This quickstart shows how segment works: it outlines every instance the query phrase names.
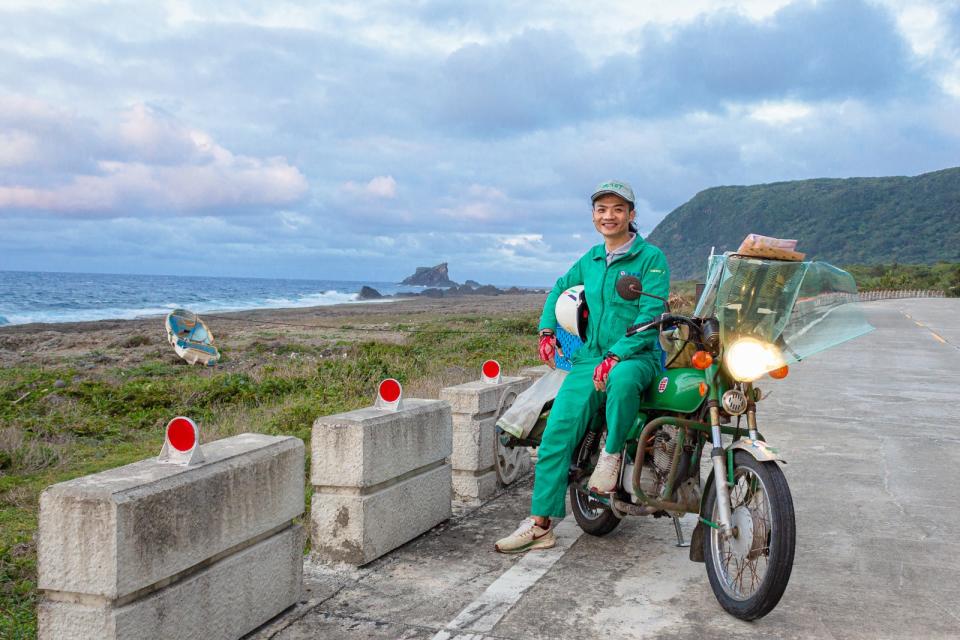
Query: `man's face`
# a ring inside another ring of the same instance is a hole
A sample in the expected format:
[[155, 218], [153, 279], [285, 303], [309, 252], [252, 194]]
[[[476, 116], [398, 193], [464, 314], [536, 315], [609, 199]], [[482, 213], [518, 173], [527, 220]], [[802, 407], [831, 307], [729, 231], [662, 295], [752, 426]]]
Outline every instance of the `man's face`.
[[630, 210], [630, 204], [621, 197], [611, 194], [606, 194], [596, 199], [593, 204], [593, 219], [595, 227], [605, 238], [629, 235], [629, 223], [635, 219], [635, 212]]

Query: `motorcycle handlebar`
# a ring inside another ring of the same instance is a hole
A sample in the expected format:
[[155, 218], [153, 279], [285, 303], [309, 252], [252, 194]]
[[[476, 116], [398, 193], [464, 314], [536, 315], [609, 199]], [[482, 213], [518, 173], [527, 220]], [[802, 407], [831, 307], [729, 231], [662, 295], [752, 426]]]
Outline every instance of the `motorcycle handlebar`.
[[626, 334], [628, 337], [655, 327], [662, 327], [668, 324], [685, 324], [696, 327], [693, 321], [684, 316], [675, 315], [664, 313], [658, 318], [648, 323], [644, 323], [631, 326], [627, 329]]
[[676, 317], [665, 313], [655, 320], [645, 323], [634, 325], [627, 329], [626, 334], [628, 337], [655, 327], [657, 326], [661, 326], [668, 321], [673, 319]]

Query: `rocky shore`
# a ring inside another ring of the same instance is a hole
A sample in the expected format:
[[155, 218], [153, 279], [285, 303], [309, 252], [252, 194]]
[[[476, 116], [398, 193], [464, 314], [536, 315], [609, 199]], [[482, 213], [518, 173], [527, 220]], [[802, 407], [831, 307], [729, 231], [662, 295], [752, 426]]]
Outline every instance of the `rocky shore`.
[[542, 295], [547, 292], [543, 289], [521, 289], [517, 287], [512, 287], [505, 289], [501, 289], [492, 285], [480, 285], [472, 286], [467, 284], [445, 288], [431, 287], [419, 292], [407, 292], [388, 295], [384, 295], [375, 289], [367, 286], [363, 286], [358, 295], [358, 300], [385, 300], [390, 299], [426, 297], [431, 298], [446, 298], [476, 295], [490, 296], [507, 295]]
[[500, 295], [543, 294], [547, 291], [543, 289], [523, 289], [514, 286], [506, 289], [502, 289], [490, 284], [483, 285], [473, 280], [468, 280], [461, 285], [449, 278], [448, 263], [441, 263], [433, 267], [417, 267], [416, 272], [403, 280], [400, 284], [428, 287], [420, 292], [400, 293], [393, 295], [384, 295], [375, 289], [367, 286], [363, 286], [358, 296], [358, 300], [376, 300], [388, 298], [407, 298], [423, 296], [430, 298], [446, 298], [473, 295], [495, 296]]

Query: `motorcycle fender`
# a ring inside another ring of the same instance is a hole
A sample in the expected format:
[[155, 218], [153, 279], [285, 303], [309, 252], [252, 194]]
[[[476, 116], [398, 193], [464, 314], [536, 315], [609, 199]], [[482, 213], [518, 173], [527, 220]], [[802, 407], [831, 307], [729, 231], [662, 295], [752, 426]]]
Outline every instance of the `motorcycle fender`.
[[692, 534], [689, 550], [689, 559], [694, 562], [704, 562], [703, 538], [706, 534], [706, 526], [701, 520], [707, 518], [709, 507], [706, 503], [706, 497], [715, 478], [712, 469], [708, 476], [701, 493], [701, 498], [698, 521]]
[[770, 447], [763, 440], [753, 440], [749, 438], [741, 438], [733, 443], [729, 448], [733, 450], [744, 450], [757, 460], [761, 462], [777, 461], [784, 462], [777, 450]]
[[689, 559], [694, 562], [705, 562], [705, 556], [703, 547], [704, 541], [703, 539], [706, 534], [705, 525], [698, 521], [692, 534], [689, 549]]

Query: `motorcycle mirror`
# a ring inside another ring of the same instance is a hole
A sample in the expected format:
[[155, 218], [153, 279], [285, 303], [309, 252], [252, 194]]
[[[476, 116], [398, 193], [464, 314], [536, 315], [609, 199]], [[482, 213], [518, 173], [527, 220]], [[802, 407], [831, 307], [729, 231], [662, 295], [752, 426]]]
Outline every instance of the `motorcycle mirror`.
[[624, 274], [617, 281], [615, 287], [618, 294], [625, 300], [632, 301], [637, 299], [641, 296], [645, 295], [662, 301], [668, 312], [670, 311], [670, 307], [668, 299], [649, 293], [643, 291], [642, 285], [640, 279], [634, 275]]
[[622, 275], [617, 281], [615, 287], [618, 294], [625, 300], [637, 300], [643, 293], [641, 281], [636, 276], [630, 275]]

